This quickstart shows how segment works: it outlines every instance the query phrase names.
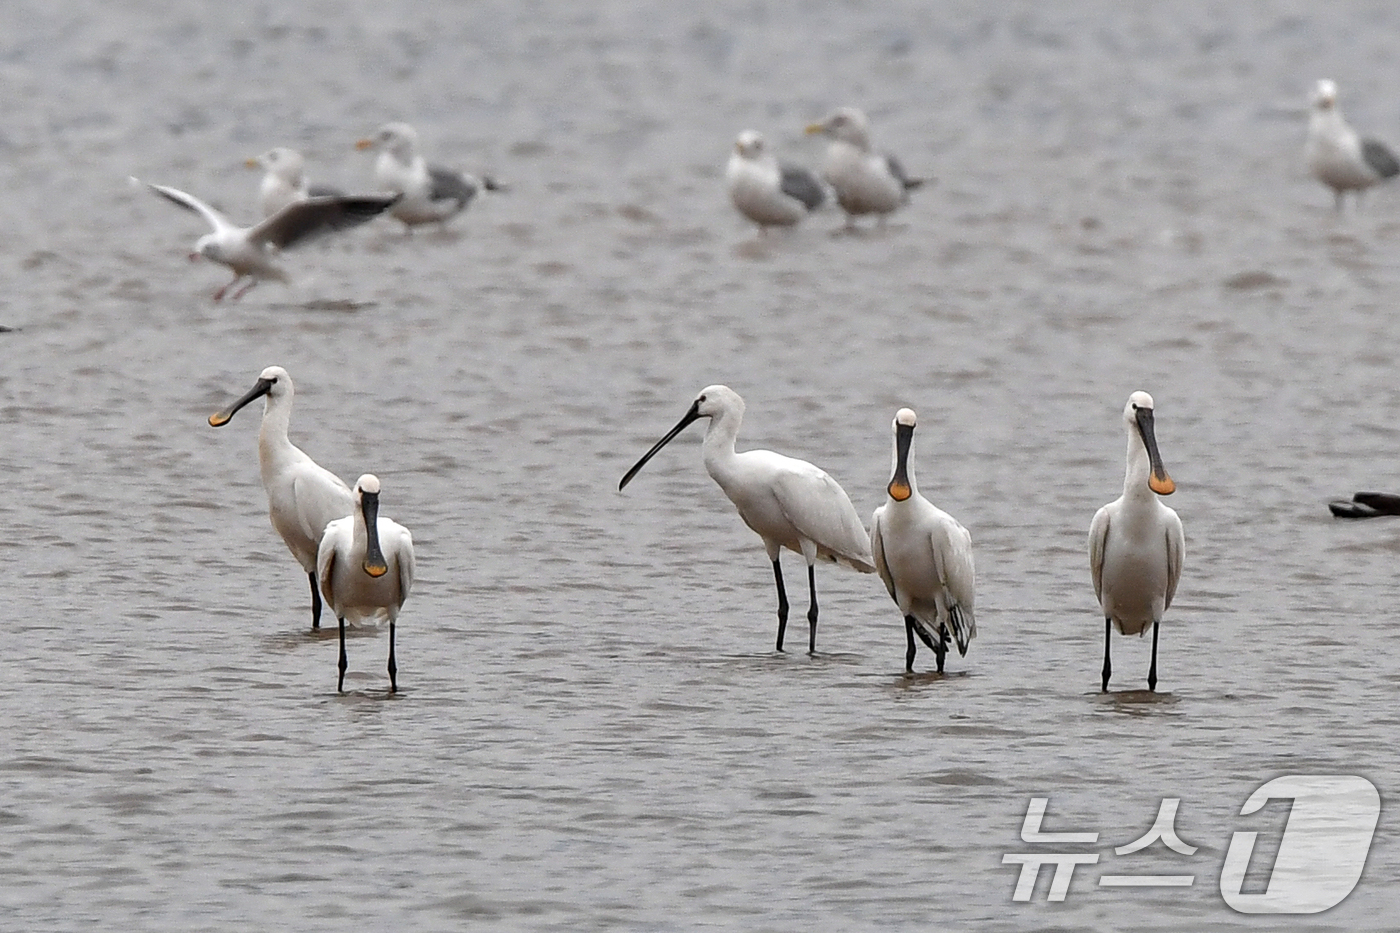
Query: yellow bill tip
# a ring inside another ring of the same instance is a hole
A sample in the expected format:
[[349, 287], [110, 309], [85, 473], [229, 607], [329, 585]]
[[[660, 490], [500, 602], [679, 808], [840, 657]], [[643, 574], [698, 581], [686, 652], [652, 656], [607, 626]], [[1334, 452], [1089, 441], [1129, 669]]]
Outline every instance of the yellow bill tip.
[[208, 422], [211, 427], [220, 427], [227, 423], [231, 419], [228, 415], [222, 412], [218, 412], [209, 416]]
[[887, 488], [888, 493], [891, 498], [897, 501], [903, 501], [908, 499], [912, 494], [910, 487], [905, 483], [901, 483], [891, 482]]
[[1149, 479], [1149, 488], [1155, 493], [1162, 495], [1171, 495], [1175, 490], [1175, 485], [1173, 480], [1169, 476], [1164, 473], [1160, 475], [1153, 473]]
[[384, 564], [371, 564], [367, 562], [364, 565], [365, 572], [372, 577], [377, 578], [382, 576], [387, 573], [387, 566]]

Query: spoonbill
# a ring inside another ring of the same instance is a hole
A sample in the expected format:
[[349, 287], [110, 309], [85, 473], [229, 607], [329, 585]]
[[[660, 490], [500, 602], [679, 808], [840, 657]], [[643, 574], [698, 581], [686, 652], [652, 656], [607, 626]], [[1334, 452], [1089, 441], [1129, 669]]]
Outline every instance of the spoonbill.
[[781, 547], [801, 553], [807, 564], [810, 596], [809, 619], [809, 652], [814, 653], [818, 615], [814, 567], [817, 558], [840, 563], [864, 573], [875, 572], [867, 534], [848, 496], [836, 481], [813, 464], [762, 449], [736, 453], [735, 442], [745, 408], [742, 398], [726, 385], [712, 385], [701, 391], [680, 421], [628, 470], [619, 483], [620, 491], [662, 447], [693, 422], [701, 418], [710, 418], [702, 447], [705, 468], [735, 506], [746, 525], [761, 537], [774, 571], [778, 597], [777, 650], [782, 651], [789, 608], [779, 560]]
[[262, 371], [252, 389], [223, 410], [210, 416], [208, 422], [214, 428], [228, 423], [237, 411], [259, 397], [266, 398], [259, 434], [259, 459], [262, 482], [268, 497], [271, 523], [307, 574], [311, 586], [313, 629], [319, 629], [322, 604], [316, 576], [318, 551], [325, 527], [332, 521], [351, 514], [356, 502], [350, 488], [336, 475], [321, 467], [288, 439], [288, 431], [295, 387], [286, 370], [279, 366], [270, 366]]
[[1092, 521], [1088, 540], [1090, 566], [1095, 592], [1105, 615], [1105, 646], [1101, 688], [1106, 693], [1111, 673], [1109, 642], [1114, 627], [1123, 635], [1142, 635], [1150, 623], [1153, 635], [1151, 664], [1148, 676], [1149, 689], [1155, 691], [1159, 624], [1165, 611], [1171, 605], [1180, 577], [1184, 555], [1184, 532], [1177, 512], [1163, 504], [1157, 496], [1172, 494], [1176, 487], [1163, 466], [1155, 437], [1153, 397], [1142, 390], [1131, 394], [1122, 415], [1127, 437], [1127, 461], [1123, 495], [1098, 510]]
[[840, 107], [820, 121], [806, 126], [807, 134], [821, 134], [831, 138], [822, 174], [835, 191], [838, 203], [847, 214], [846, 227], [853, 230], [857, 215], [878, 214], [881, 220], [908, 201], [909, 192], [922, 184], [924, 180], [909, 177], [893, 154], [875, 151], [871, 143], [868, 119], [862, 111], [853, 107]]
[[1337, 87], [1333, 80], [1321, 79], [1315, 86], [1304, 154], [1309, 171], [1320, 181], [1333, 189], [1336, 210], [1342, 210], [1344, 193], [1349, 190], [1355, 191], [1358, 199], [1366, 188], [1400, 173], [1400, 163], [1385, 145], [1373, 139], [1361, 139], [1343, 117], [1336, 105]]
[[375, 149], [379, 152], [375, 165], [375, 175], [381, 190], [402, 195], [389, 213], [404, 224], [407, 231], [416, 225], [435, 222], [443, 223], [465, 209], [481, 188], [492, 191], [504, 190], [502, 186], [487, 175], [480, 182], [473, 176], [427, 163], [418, 150], [418, 134], [409, 124], [393, 122], [384, 125], [371, 136], [359, 140], [355, 147], [360, 150]]
[[343, 690], [343, 680], [348, 665], [345, 644], [345, 628], [347, 616], [356, 624], [368, 620], [389, 619], [389, 651], [387, 668], [391, 683], [391, 692], [397, 692], [395, 649], [395, 622], [412, 586], [415, 560], [411, 534], [400, 524], [378, 515], [380, 483], [376, 476], [367, 473], [358, 479], [354, 489], [355, 507], [352, 513], [329, 523], [320, 542], [317, 559], [317, 571], [322, 593], [339, 621], [339, 663], [338, 692]]
[[739, 134], [726, 168], [726, 178], [729, 196], [738, 211], [758, 225], [761, 233], [771, 226], [792, 226], [826, 201], [826, 191], [817, 176], [805, 168], [780, 162], [767, 151], [763, 137], [755, 131], [745, 130]]
[[246, 160], [247, 168], [263, 168], [264, 175], [260, 183], [258, 203], [263, 217], [271, 217], [290, 204], [313, 197], [344, 197], [344, 192], [334, 187], [322, 185], [311, 185], [306, 177], [304, 158], [298, 151], [285, 147], [275, 147], [260, 155]]
[[913, 436], [917, 421], [915, 412], [904, 407], [897, 412], [892, 428], [894, 434], [892, 477], [887, 487], [888, 501], [874, 512], [870, 533], [871, 547], [876, 569], [904, 618], [907, 638], [906, 671], [912, 672], [916, 651], [915, 634], [935, 652], [938, 672], [943, 671], [950, 630], [962, 657], [976, 632], [974, 613], [975, 576], [971, 536], [958, 521], [920, 496], [915, 482]]
[[194, 196], [171, 187], [147, 183], [152, 191], [173, 203], [204, 218], [214, 230], [197, 239], [190, 260], [204, 258], [226, 266], [234, 272], [234, 278], [214, 293], [214, 301], [222, 300], [226, 292], [245, 278], [248, 282], [230, 296], [230, 300], [237, 300], [262, 279], [288, 280], [287, 274], [273, 261], [279, 252], [303, 244], [318, 236], [352, 227], [368, 221], [395, 203], [396, 197], [382, 195], [319, 197], [293, 202], [252, 227], [244, 228], [233, 225], [220, 213]]

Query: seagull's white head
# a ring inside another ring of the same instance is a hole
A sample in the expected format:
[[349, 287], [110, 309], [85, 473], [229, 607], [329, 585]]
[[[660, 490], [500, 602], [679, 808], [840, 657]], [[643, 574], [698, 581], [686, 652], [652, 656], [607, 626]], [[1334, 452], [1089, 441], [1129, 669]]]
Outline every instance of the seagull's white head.
[[1148, 485], [1153, 492], [1162, 495], [1168, 495], [1175, 491], [1174, 482], [1163, 467], [1155, 436], [1154, 404], [1152, 398], [1147, 392], [1139, 390], [1132, 393], [1124, 409], [1123, 420], [1130, 439], [1129, 443], [1140, 442], [1148, 457], [1150, 470]]
[[295, 150], [284, 147], [276, 147], [246, 162], [249, 167], [260, 167], [295, 187], [301, 183], [304, 170], [304, 160], [300, 153]]
[[392, 122], [382, 126], [371, 136], [357, 141], [356, 148], [361, 150], [375, 148], [392, 153], [399, 160], [406, 163], [412, 160], [417, 153], [418, 137], [412, 126], [402, 122]]
[[1337, 95], [1337, 85], [1329, 79], [1320, 79], [1316, 84], [1313, 94], [1312, 101], [1315, 108], [1321, 110], [1328, 110], [1335, 106]]
[[807, 126], [805, 131], [809, 134], [823, 134], [837, 140], [843, 141], [862, 149], [867, 149], [870, 145], [868, 120], [862, 111], [853, 107], [842, 107], [837, 109], [821, 121]]
[[189, 255], [190, 260], [194, 261], [203, 258], [218, 263], [227, 264], [223, 246], [218, 233], [210, 233], [202, 236], [196, 241], [193, 251]]
[[757, 159], [763, 154], [765, 146], [763, 138], [757, 131], [745, 130], [738, 135], [734, 147], [734, 151], [743, 158], [750, 159]]

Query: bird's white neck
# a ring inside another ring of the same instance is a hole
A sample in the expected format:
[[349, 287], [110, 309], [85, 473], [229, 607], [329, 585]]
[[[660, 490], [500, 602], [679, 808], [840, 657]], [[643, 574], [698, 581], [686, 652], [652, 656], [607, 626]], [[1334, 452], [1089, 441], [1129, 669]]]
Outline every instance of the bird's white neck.
[[723, 479], [737, 456], [735, 449], [737, 435], [742, 419], [742, 411], [724, 411], [719, 414], [711, 417], [702, 446], [703, 458], [708, 474], [723, 486]]
[[260, 464], [265, 474], [294, 455], [295, 450], [288, 437], [291, 407], [291, 397], [287, 395], [267, 395], [259, 433], [259, 454]]
[[1156, 497], [1148, 485], [1150, 477], [1151, 465], [1146, 446], [1137, 430], [1136, 426], [1130, 426], [1127, 446], [1126, 469], [1123, 494], [1126, 499], [1155, 499]]

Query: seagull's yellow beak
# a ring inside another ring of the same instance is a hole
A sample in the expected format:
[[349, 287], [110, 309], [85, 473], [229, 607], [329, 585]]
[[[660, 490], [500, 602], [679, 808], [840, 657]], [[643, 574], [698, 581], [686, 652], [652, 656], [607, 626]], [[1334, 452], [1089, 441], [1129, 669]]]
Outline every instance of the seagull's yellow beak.
[[805, 128], [805, 133], [810, 135], [823, 133], [825, 130], [824, 124], [820, 123], [810, 123]]
[[245, 160], [245, 165], [247, 168], [254, 169], [259, 167], [260, 163], [258, 159], [254, 157], [250, 157]]
[[362, 151], [370, 148], [374, 146], [374, 141], [368, 138], [364, 138], [357, 141], [355, 145], [356, 150]]

